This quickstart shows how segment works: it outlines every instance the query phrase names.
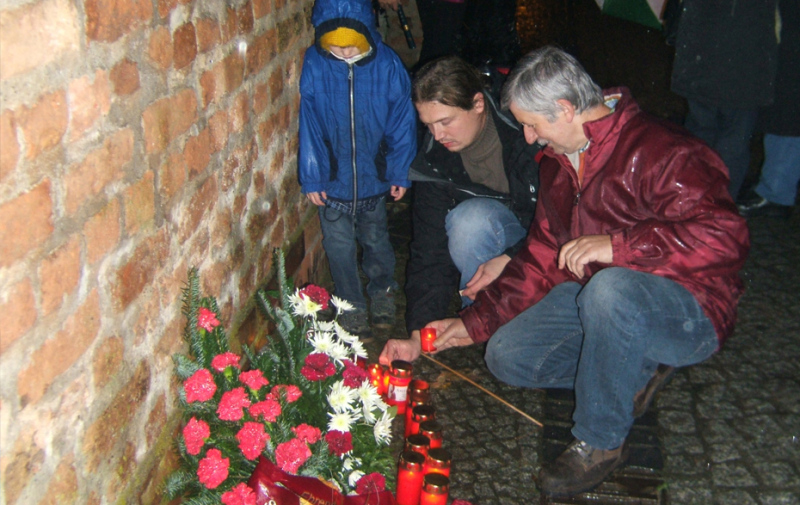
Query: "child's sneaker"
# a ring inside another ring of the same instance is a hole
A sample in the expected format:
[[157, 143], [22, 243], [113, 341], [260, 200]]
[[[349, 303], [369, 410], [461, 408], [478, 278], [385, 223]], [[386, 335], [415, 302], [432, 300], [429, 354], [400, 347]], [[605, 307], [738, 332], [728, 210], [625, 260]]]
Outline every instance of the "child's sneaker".
[[391, 328], [395, 323], [395, 312], [396, 310], [394, 293], [390, 287], [386, 290], [378, 293], [371, 298], [371, 319], [372, 325], [381, 328]]
[[361, 337], [370, 336], [370, 328], [368, 323], [366, 310], [362, 309], [358, 309], [351, 311], [342, 313], [338, 319], [339, 324], [347, 331], [352, 334]]

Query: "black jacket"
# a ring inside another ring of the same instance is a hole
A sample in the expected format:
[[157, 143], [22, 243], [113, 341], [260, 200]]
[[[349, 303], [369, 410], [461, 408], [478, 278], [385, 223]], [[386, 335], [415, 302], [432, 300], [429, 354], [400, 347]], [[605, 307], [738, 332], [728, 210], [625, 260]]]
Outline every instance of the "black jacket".
[[[481, 184], [473, 183], [463, 166], [460, 153], [451, 153], [427, 133], [410, 170], [409, 177], [413, 182], [414, 191], [412, 209], [413, 236], [410, 248], [410, 257], [407, 269], [406, 298], [407, 302], [406, 321], [408, 332], [419, 329], [429, 322], [447, 317], [450, 303], [457, 289], [460, 275], [449, 254], [445, 223], [446, 214], [460, 203], [475, 197], [493, 198], [503, 201], [515, 214], [525, 229], [530, 227], [535, 210], [538, 187], [538, 164], [536, 156], [540, 149], [538, 145], [528, 145], [525, 141], [522, 129], [510, 114], [502, 113], [488, 94], [484, 94], [503, 148], [503, 162], [509, 185], [509, 194], [500, 193]], [[504, 252], [512, 257], [524, 244], [524, 239]]]

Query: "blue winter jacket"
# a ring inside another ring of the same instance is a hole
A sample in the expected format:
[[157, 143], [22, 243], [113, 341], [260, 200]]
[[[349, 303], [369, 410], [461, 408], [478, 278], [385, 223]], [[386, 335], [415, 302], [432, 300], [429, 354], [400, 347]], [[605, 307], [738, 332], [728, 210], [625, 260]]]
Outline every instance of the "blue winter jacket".
[[[306, 50], [300, 83], [299, 153], [298, 170], [303, 193], [326, 191], [328, 197], [353, 202], [388, 192], [391, 185], [409, 187], [408, 169], [416, 153], [416, 116], [411, 100], [410, 78], [400, 59], [393, 50], [384, 44], [374, 26], [374, 15], [369, 0], [317, 0], [312, 11], [312, 22], [316, 30], [315, 45]], [[372, 48], [368, 56], [352, 65], [338, 59], [320, 46], [320, 36], [339, 27], [351, 28], [364, 35]]]

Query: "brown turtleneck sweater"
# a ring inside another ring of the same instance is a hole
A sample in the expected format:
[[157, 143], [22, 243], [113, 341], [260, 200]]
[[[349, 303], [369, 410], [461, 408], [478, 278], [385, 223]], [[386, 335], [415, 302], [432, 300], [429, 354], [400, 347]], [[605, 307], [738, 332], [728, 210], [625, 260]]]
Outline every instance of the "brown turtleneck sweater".
[[487, 112], [485, 125], [473, 143], [461, 151], [461, 159], [468, 174], [473, 182], [482, 184], [501, 193], [509, 193], [509, 185], [503, 166], [502, 146], [491, 113]]

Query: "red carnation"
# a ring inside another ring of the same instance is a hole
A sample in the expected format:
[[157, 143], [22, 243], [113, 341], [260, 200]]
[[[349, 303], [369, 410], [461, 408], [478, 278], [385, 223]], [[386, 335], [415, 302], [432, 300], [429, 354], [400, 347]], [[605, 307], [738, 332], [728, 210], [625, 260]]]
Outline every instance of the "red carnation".
[[249, 409], [250, 415], [254, 418], [263, 417], [264, 420], [268, 422], [275, 422], [278, 416], [281, 414], [282, 410], [280, 403], [276, 400], [272, 398], [267, 398], [266, 400], [253, 404]]
[[257, 458], [266, 446], [267, 442], [270, 438], [266, 432], [263, 424], [255, 422], [245, 422], [244, 425], [237, 434], [236, 438], [239, 442], [239, 447], [244, 455], [249, 460], [253, 460]]
[[325, 441], [327, 442], [330, 453], [331, 453], [337, 456], [341, 456], [349, 452], [353, 449], [352, 440], [352, 436], [350, 432], [342, 432], [333, 430], [335, 431], [329, 431], [325, 436]]
[[278, 445], [275, 451], [276, 462], [283, 471], [293, 474], [297, 474], [298, 469], [305, 463], [312, 454], [307, 444], [298, 438], [296, 438]]
[[292, 430], [298, 438], [304, 441], [309, 444], [313, 444], [320, 440], [321, 436], [321, 431], [317, 428], [313, 426], [304, 423], [292, 428]]
[[298, 292], [302, 298], [307, 298], [320, 305], [323, 310], [327, 309], [330, 298], [330, 294], [323, 288], [316, 285], [310, 284]]
[[189, 403], [196, 401], [204, 402], [212, 398], [216, 390], [216, 385], [209, 369], [200, 369], [184, 382], [184, 389], [186, 397], [186, 401]]
[[298, 400], [302, 396], [302, 392], [297, 386], [293, 385], [275, 385], [269, 393], [278, 399], [283, 394], [287, 403], [292, 403]]
[[224, 505], [256, 505], [257, 501], [257, 497], [254, 491], [244, 483], [240, 483], [232, 489], [226, 492], [221, 496], [221, 500]]
[[241, 419], [243, 415], [243, 408], [249, 407], [251, 403], [243, 387], [240, 387], [224, 393], [220, 401], [217, 413], [221, 420], [233, 421], [237, 421]]
[[198, 321], [197, 326], [209, 332], [213, 331], [213, 329], [221, 324], [219, 320], [218, 321], [214, 312], [204, 307], [200, 307], [198, 315]]
[[307, 356], [305, 360], [305, 365], [301, 368], [301, 372], [309, 381], [320, 381], [335, 374], [336, 370], [335, 366], [331, 359], [324, 353], [312, 353]]
[[379, 493], [385, 489], [385, 477], [381, 474], [377, 472], [374, 472], [363, 476], [356, 482], [356, 493], [360, 495], [375, 493]]
[[233, 353], [229, 352], [224, 353], [215, 356], [212, 360], [211, 366], [219, 372], [223, 372], [229, 366], [238, 367], [240, 358], [239, 356]]
[[187, 453], [191, 455], [195, 455], [199, 454], [206, 440], [210, 435], [210, 427], [205, 421], [196, 419], [195, 417], [192, 417], [183, 429], [183, 435]]
[[229, 458], [223, 458], [219, 449], [210, 449], [207, 453], [206, 457], [200, 460], [197, 472], [198, 477], [200, 482], [204, 484], [209, 489], [214, 489], [220, 485], [228, 476], [229, 463]]
[[259, 390], [263, 386], [269, 385], [269, 381], [265, 378], [260, 370], [251, 370], [253, 371], [242, 372], [239, 376], [239, 380], [246, 385], [251, 389], [255, 391]]
[[356, 389], [362, 385], [364, 381], [368, 380], [368, 375], [366, 371], [354, 364], [349, 360], [344, 360], [345, 369], [343, 375], [344, 385], [351, 388]]

